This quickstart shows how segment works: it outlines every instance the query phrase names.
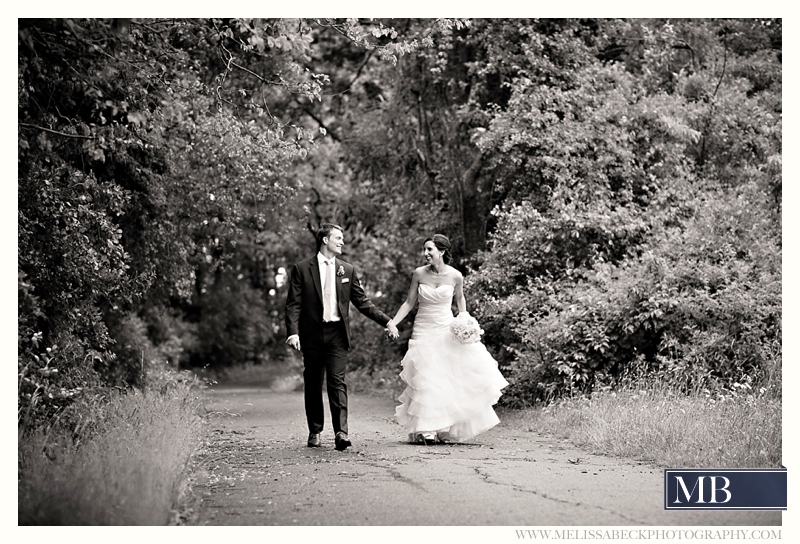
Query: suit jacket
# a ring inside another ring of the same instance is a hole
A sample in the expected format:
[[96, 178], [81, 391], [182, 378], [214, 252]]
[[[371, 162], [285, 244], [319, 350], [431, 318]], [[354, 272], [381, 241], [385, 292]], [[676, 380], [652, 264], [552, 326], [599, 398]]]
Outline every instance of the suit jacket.
[[[298, 333], [302, 351], [310, 351], [321, 346], [323, 342], [323, 310], [322, 291], [317, 254], [292, 266], [285, 310], [285, 317], [287, 337]], [[347, 348], [351, 349], [349, 314], [350, 302], [363, 314], [382, 326], [386, 326], [391, 319], [376, 307], [367, 297], [360, 283], [354, 267], [336, 256], [335, 282], [338, 304], [338, 309], [346, 330]], [[339, 271], [343, 268], [344, 273], [340, 276]]]

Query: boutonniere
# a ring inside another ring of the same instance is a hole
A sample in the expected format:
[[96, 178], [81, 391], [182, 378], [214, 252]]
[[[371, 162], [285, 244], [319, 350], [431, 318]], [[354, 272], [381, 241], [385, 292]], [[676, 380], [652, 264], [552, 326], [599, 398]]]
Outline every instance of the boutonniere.
[[340, 265], [337, 271], [336, 275], [340, 277], [344, 275], [345, 274], [345, 270], [343, 266]]

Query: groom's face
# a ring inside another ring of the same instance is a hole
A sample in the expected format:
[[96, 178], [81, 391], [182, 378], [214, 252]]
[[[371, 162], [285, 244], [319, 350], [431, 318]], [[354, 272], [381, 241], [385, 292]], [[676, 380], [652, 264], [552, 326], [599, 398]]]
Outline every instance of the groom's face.
[[330, 251], [337, 255], [341, 255], [344, 242], [343, 234], [341, 230], [336, 229], [332, 229], [330, 235], [322, 241], [328, 240], [325, 244], [329, 251]]

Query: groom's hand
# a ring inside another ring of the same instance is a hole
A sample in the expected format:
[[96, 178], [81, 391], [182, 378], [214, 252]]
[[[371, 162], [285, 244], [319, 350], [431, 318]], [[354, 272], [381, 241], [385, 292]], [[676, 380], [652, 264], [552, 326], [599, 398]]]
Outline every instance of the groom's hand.
[[296, 350], [300, 350], [300, 344], [299, 337], [293, 335], [286, 340], [286, 344], [287, 344]]

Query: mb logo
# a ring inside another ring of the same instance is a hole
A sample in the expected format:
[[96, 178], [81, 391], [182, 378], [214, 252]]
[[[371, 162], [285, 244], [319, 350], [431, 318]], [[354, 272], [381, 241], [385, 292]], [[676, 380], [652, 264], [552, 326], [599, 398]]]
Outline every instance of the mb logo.
[[[692, 504], [694, 496], [694, 504], [715, 503], [726, 503], [730, 501], [732, 496], [729, 490], [730, 484], [730, 480], [724, 476], [700, 476], [695, 478], [694, 484], [689, 491], [683, 475], [674, 477], [677, 487], [675, 491], [676, 496], [674, 504], [683, 504], [681, 500], [681, 494], [684, 498], [686, 504]], [[724, 493], [724, 500], [718, 500], [718, 492]], [[707, 478], [708, 484], [705, 483]]]
[[732, 510], [787, 510], [787, 473], [785, 467], [778, 469], [664, 469], [665, 510], [690, 510], [709, 509]]

